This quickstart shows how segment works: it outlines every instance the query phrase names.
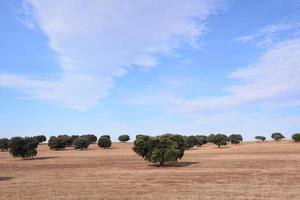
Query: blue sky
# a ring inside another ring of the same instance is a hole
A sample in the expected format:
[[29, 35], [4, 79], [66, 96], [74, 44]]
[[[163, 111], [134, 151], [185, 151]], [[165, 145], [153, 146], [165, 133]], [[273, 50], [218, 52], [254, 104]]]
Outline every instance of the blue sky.
[[240, 133], [248, 140], [252, 140], [255, 135], [264, 135], [269, 137], [272, 132], [281, 131], [288, 137], [293, 133], [300, 131], [300, 23], [300, 0], [247, 0], [243, 1], [233, 0], [141, 1], [126, 0], [94, 1], [74, 0], [70, 6], [70, 1], [54, 0], [50, 1], [28, 0], [1, 0], [0, 8], [0, 136], [5, 137], [44, 134], [48, 136], [62, 134], [78, 134], [93, 133], [97, 135], [110, 134], [115, 140], [119, 134], [129, 133], [132, 138], [141, 133], [154, 135], [168, 132], [185, 134]]

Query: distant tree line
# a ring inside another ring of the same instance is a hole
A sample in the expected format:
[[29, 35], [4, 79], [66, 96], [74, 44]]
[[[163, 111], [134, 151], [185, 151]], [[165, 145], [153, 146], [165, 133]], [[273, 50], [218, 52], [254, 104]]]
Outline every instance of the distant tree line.
[[[176, 134], [165, 134], [159, 136], [137, 135], [133, 145], [133, 150], [145, 160], [155, 163], [159, 163], [160, 166], [163, 166], [167, 163], [171, 163], [176, 162], [182, 158], [185, 151], [195, 147], [200, 147], [208, 143], [213, 143], [219, 148], [225, 146], [229, 143], [234, 144], [238, 144], [242, 142], [243, 138], [241, 134], [233, 134], [228, 136], [224, 134], [196, 135], [192, 135], [188, 136]], [[78, 150], [83, 150], [88, 148], [90, 144], [97, 143], [98, 147], [105, 149], [110, 148], [112, 144], [111, 139], [109, 135], [103, 135], [98, 138], [94, 134], [76, 135], [70, 135], [65, 135], [52, 136], [49, 138], [48, 143], [49, 148], [56, 151], [65, 149], [67, 147], [72, 147]], [[11, 139], [5, 138], [0, 138], [0, 151], [7, 151], [14, 157], [20, 157], [24, 159], [38, 155], [37, 148], [39, 144], [48, 141], [45, 135], [39, 135], [31, 137], [12, 137]], [[286, 137], [280, 132], [271, 133], [271, 138], [278, 142]], [[123, 143], [129, 141], [130, 139], [129, 135], [123, 134], [118, 137], [119, 141]], [[296, 142], [300, 142], [300, 133], [296, 133], [292, 135], [292, 139]], [[264, 136], [255, 136], [256, 140], [264, 142], [267, 138]]]
[[112, 143], [109, 135], [104, 135], [99, 138], [98, 143], [97, 140], [97, 136], [96, 136], [92, 134], [88, 134], [84, 135], [80, 135], [82, 136], [77, 135], [73, 135], [69, 136], [67, 135], [51, 136], [48, 142], [48, 145], [50, 149], [55, 150], [62, 150], [66, 148], [67, 147], [73, 146], [75, 148], [73, 149], [83, 150], [88, 148], [90, 144], [95, 143], [97, 142], [98, 146], [102, 148], [108, 148], [110, 147]]

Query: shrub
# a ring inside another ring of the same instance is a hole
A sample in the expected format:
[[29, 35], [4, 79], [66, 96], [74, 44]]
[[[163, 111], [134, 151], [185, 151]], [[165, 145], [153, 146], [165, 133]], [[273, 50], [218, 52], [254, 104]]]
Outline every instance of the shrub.
[[6, 138], [1, 138], [0, 141], [0, 150], [3, 151], [8, 151], [8, 150], [10, 147], [10, 140]]
[[221, 146], [223, 146], [227, 145], [228, 137], [226, 135], [222, 134], [216, 134], [213, 138], [213, 143], [218, 146], [219, 149]]
[[255, 136], [255, 139], [259, 141], [265, 141], [266, 139], [266, 137], [262, 136]]
[[300, 140], [300, 133], [296, 133], [292, 135], [292, 139], [296, 142], [299, 142]]
[[13, 137], [10, 141], [10, 154], [14, 157], [21, 157], [24, 159], [26, 159], [28, 157], [33, 157], [37, 155], [37, 149], [36, 151], [39, 142], [34, 138], [32, 137], [24, 137], [26, 138], [18, 137]]
[[95, 135], [89, 134], [84, 135], [80, 136], [86, 138], [89, 140], [90, 144], [97, 142], [97, 137]]
[[210, 134], [207, 139], [209, 141], [207, 142], [214, 143], [214, 140], [215, 134]]
[[106, 135], [104, 135], [100, 137], [98, 141], [98, 145], [100, 148], [104, 148], [105, 149], [111, 147], [112, 142], [111, 141], [110, 136]]
[[59, 137], [51, 136], [48, 142], [48, 145], [50, 149], [55, 150], [60, 150], [65, 149], [67, 145], [66, 141], [64, 137]]
[[284, 138], [285, 138], [281, 133], [277, 132], [275, 134], [274, 132], [271, 136], [271, 138], [275, 140], [276, 141], [278, 141]]
[[232, 145], [233, 144], [238, 144], [243, 141], [243, 139], [242, 135], [238, 134], [233, 134], [228, 137], [230, 138], [228, 138]]
[[126, 142], [130, 140], [130, 139], [129, 135], [123, 134], [125, 135], [121, 135], [118, 137], [119, 141], [124, 142]]
[[79, 137], [75, 139], [73, 143], [74, 147], [74, 149], [78, 149], [82, 150], [88, 148], [88, 147], [90, 144], [90, 140], [89, 140], [85, 137]]
[[42, 135], [38, 135], [33, 137], [40, 143], [42, 143], [46, 141], [47, 140], [46, 136]]
[[[183, 137], [179, 135], [170, 135], [168, 134], [166, 135], [154, 137], [146, 136], [140, 136], [134, 141], [134, 145], [133, 150], [134, 151], [139, 155], [144, 158], [144, 160], [155, 163], [159, 163], [160, 166], [164, 166], [165, 163], [171, 162], [175, 162], [179, 159], [181, 159], [184, 153], [185, 147]], [[181, 144], [181, 149], [180, 147], [178, 144]]]

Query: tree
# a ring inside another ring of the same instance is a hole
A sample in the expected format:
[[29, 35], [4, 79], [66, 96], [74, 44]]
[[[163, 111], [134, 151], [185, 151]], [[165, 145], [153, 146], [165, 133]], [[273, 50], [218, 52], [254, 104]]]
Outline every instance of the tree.
[[232, 144], [238, 144], [243, 141], [243, 139], [242, 135], [238, 134], [233, 134], [229, 136], [229, 140], [231, 143]]
[[196, 136], [197, 140], [197, 144], [196, 145], [201, 147], [203, 145], [207, 143], [208, 141], [208, 137], [204, 135], [198, 135]]
[[26, 159], [28, 157], [33, 157], [37, 155], [37, 150], [36, 150], [39, 143], [35, 138], [31, 137], [24, 137], [26, 138], [18, 137], [12, 137], [10, 141], [10, 154], [14, 157], [21, 157], [24, 159]]
[[92, 134], [85, 134], [87, 135], [83, 135], [80, 137], [84, 137], [88, 139], [90, 143], [91, 144], [97, 142], [97, 136], [96, 136]]
[[170, 138], [166, 137], [164, 138], [159, 138], [158, 142], [152, 152], [151, 155], [150, 161], [154, 163], [158, 163], [157, 162], [161, 165], [159, 166], [164, 166], [164, 163], [167, 162], [174, 162], [178, 160], [179, 158], [180, 150], [176, 142], [172, 141]]
[[73, 143], [74, 147], [74, 149], [78, 149], [82, 150], [88, 148], [88, 147], [90, 144], [90, 140], [89, 140], [85, 137], [79, 137], [75, 139]]
[[142, 134], [138, 134], [137, 136], [136, 134], [136, 139], [139, 137], [143, 137], [147, 135]]
[[215, 134], [210, 134], [207, 139], [209, 141], [207, 142], [214, 143], [213, 141], [214, 141]]
[[300, 142], [300, 133], [296, 133], [292, 135], [292, 139], [296, 142]]
[[73, 144], [75, 139], [76, 139], [81, 136], [77, 135], [72, 135], [70, 136], [71, 140], [72, 145]]
[[223, 146], [227, 145], [228, 137], [226, 135], [222, 134], [216, 134], [213, 139], [213, 143], [218, 146], [219, 149], [221, 146]]
[[42, 143], [46, 141], [47, 140], [46, 136], [42, 135], [38, 135], [33, 137], [40, 143]]
[[50, 149], [55, 150], [60, 150], [65, 149], [67, 145], [66, 141], [64, 137], [59, 137], [51, 136], [48, 142], [48, 145]]
[[118, 137], [119, 141], [124, 142], [126, 142], [130, 140], [130, 136], [125, 134], [123, 135], [121, 135]]
[[[160, 166], [164, 166], [165, 163], [171, 162], [175, 162], [179, 159], [181, 159], [184, 153], [185, 147], [183, 137], [179, 135], [171, 135], [167, 134], [165, 135], [153, 137], [147, 136], [140, 136], [134, 141], [134, 145], [133, 150], [135, 152], [146, 160], [150, 162], [157, 163], [159, 163]], [[181, 149], [180, 147], [178, 144], [181, 144]]]
[[103, 135], [100, 137], [106, 137], [110, 139], [111, 138], [110, 135]]
[[61, 143], [65, 143], [67, 147], [74, 145], [72, 143], [72, 138], [70, 136], [66, 135], [60, 135], [56, 137], [60, 140]]
[[8, 150], [10, 147], [10, 140], [6, 138], [1, 138], [0, 141], [0, 150], [3, 151], [8, 151]]
[[266, 137], [262, 136], [255, 136], [255, 139], [259, 141], [265, 141], [266, 139]]
[[186, 146], [183, 136], [182, 136], [178, 134], [165, 134], [159, 137], [163, 138], [166, 137], [171, 139], [172, 141], [176, 142], [176, 143], [178, 146], [179, 152], [180, 150], [178, 157], [178, 159], [181, 159], [183, 156], [186, 149]]
[[277, 132], [273, 133], [272, 132], [271, 138], [275, 140], [276, 141], [278, 141], [284, 138], [285, 138], [281, 133]]
[[198, 141], [197, 137], [193, 136], [185, 136], [183, 137], [185, 142], [185, 146], [186, 150], [192, 148], [196, 145], [197, 145]]
[[111, 147], [112, 142], [111, 141], [110, 136], [106, 135], [104, 135], [100, 137], [98, 141], [98, 145], [100, 148], [104, 148], [105, 149]]

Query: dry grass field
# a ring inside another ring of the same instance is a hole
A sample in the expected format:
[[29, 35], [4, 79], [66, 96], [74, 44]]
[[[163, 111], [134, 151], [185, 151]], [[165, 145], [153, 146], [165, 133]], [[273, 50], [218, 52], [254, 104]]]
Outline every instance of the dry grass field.
[[50, 151], [47, 145], [40, 145], [37, 158], [27, 160], [15, 159], [6, 152], [0, 152], [0, 199], [28, 199], [32, 200], [37, 199], [101, 199], [105, 200], [114, 199], [137, 199], [148, 200], [169, 199], [173, 200], [180, 199], [194, 200], [217, 199], [254, 199], [275, 200], [300, 199], [300, 144], [289, 141], [273, 142], [268, 142], [263, 143], [249, 142], [238, 145], [229, 145], [225, 148], [219, 149], [210, 144], [187, 151], [183, 159], [178, 164], [162, 168], [154, 166], [143, 160], [131, 150], [132, 144], [114, 143], [111, 149], [103, 150], [92, 144], [88, 150], [80, 151], [69, 149], [62, 151]]

